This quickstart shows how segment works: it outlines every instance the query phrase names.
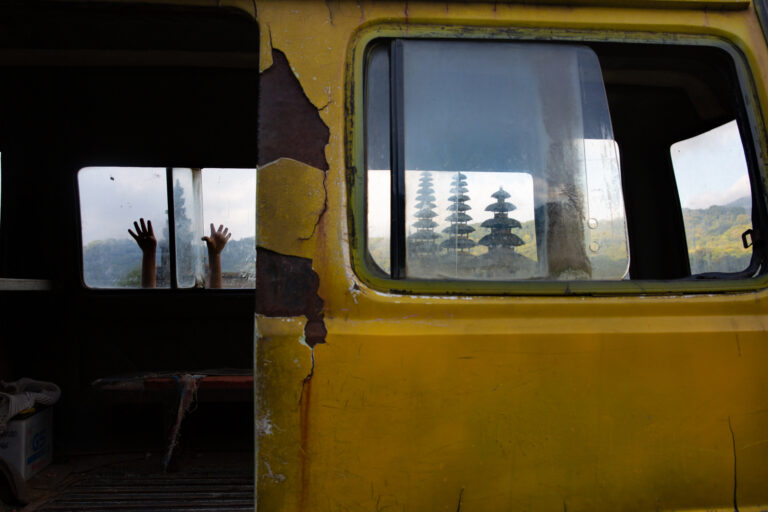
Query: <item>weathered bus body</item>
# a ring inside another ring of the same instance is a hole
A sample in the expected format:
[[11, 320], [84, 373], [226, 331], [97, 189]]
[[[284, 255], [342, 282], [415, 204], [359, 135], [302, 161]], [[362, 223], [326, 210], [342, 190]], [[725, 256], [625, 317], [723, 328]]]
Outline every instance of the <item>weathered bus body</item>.
[[[189, 443], [254, 452], [254, 507], [263, 511], [400, 510], [762, 510], [768, 506], [768, 363], [765, 180], [768, 47], [765, 2], [744, 0], [676, 0], [508, 2], [225, 1], [217, 2], [43, 4], [37, 11], [12, 3], [0, 63], [11, 80], [5, 100], [0, 237], [5, 373], [60, 382], [64, 401], [56, 408], [58, 448], [68, 453], [121, 451], [121, 444], [82, 433], [113, 428], [142, 449], [148, 396], [133, 403], [137, 416], [110, 424], [113, 404], [95, 399], [92, 380], [131, 371], [225, 367], [254, 368], [226, 382], [188, 418], [203, 417]], [[255, 168], [255, 286], [246, 291], [186, 289], [174, 278], [166, 291], [100, 289], [84, 279], [83, 170], [100, 166], [166, 167], [170, 205], [175, 168]], [[249, 377], [253, 383], [252, 401], [217, 409]], [[214, 414], [245, 428], [256, 440], [224, 434]], [[27, 215], [29, 196], [39, 188], [48, 198]], [[58, 85], [53, 99], [45, 99], [45, 81]], [[20, 253], [19, 244], [37, 249], [36, 256]], [[19, 320], [29, 310], [37, 326]]]

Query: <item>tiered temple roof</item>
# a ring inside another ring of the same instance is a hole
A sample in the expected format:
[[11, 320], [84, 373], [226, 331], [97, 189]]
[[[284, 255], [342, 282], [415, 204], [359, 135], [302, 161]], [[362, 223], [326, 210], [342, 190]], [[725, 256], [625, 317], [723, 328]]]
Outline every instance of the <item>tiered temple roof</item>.
[[471, 248], [475, 246], [475, 242], [469, 238], [469, 234], [476, 230], [467, 224], [473, 218], [464, 212], [471, 210], [470, 206], [465, 203], [469, 200], [466, 177], [463, 173], [457, 172], [451, 183], [453, 187], [449, 190], [453, 195], [449, 197], [450, 204], [447, 209], [452, 213], [445, 219], [452, 224], [443, 230], [449, 237], [441, 243], [440, 247], [450, 250], [463, 251]]
[[415, 206], [418, 210], [414, 216], [418, 220], [411, 225], [417, 230], [408, 236], [409, 247], [409, 251], [414, 254], [423, 254], [436, 252], [437, 248], [436, 241], [440, 235], [434, 232], [434, 228], [439, 225], [433, 219], [439, 215], [433, 210], [436, 206], [434, 192], [432, 185], [432, 177], [430, 172], [425, 171], [421, 173], [420, 184], [416, 198]]
[[515, 205], [505, 200], [511, 197], [509, 193], [505, 191], [501, 188], [491, 196], [497, 201], [487, 206], [484, 211], [494, 212], [494, 217], [486, 220], [481, 224], [482, 227], [490, 229], [492, 231], [480, 240], [478, 244], [489, 246], [489, 252], [501, 247], [508, 248], [519, 246], [525, 243], [518, 235], [511, 233], [511, 230], [515, 228], [521, 228], [520, 222], [513, 218], [508, 217], [508, 213], [516, 209]]

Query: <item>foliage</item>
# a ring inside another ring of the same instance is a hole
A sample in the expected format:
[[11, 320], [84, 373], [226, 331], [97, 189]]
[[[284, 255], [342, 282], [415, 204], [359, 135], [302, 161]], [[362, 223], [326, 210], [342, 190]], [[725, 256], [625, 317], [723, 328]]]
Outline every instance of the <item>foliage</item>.
[[256, 250], [255, 252], [255, 237], [248, 237], [237, 240], [230, 240], [225, 247], [221, 255], [222, 273], [234, 273], [245, 274], [252, 277], [255, 273]]
[[136, 243], [131, 239], [109, 239], [102, 241], [93, 241], [83, 248], [83, 257], [84, 279], [86, 284], [91, 287], [111, 287], [120, 286], [120, 281], [129, 280], [128, 274], [138, 265], [140, 269], [142, 254]]
[[139, 264], [132, 269], [128, 272], [121, 278], [116, 283], [118, 287], [137, 288], [141, 286], [141, 265]]
[[[201, 255], [200, 236], [193, 236], [192, 221], [189, 217], [186, 210], [186, 199], [184, 195], [184, 189], [177, 179], [173, 187], [173, 205], [177, 260], [176, 264], [180, 287], [194, 285], [196, 263]], [[169, 234], [168, 221], [166, 216], [162, 239], [158, 245], [160, 254], [167, 257]], [[161, 257], [161, 263], [158, 269], [158, 277], [169, 271], [165, 267], [165, 258]], [[162, 279], [158, 279], [158, 285], [161, 285]]]
[[693, 274], [706, 272], [737, 272], [745, 269], [749, 264], [752, 249], [744, 249], [741, 238], [742, 233], [751, 228], [750, 209], [737, 206], [712, 206], [703, 210], [684, 209], [683, 213], [686, 229], [686, 234], [691, 264], [691, 270]]
[[[140, 287], [141, 252], [135, 242], [130, 239], [109, 239], [102, 241], [96, 241], [85, 246], [83, 251], [84, 275], [86, 284], [91, 287]], [[255, 240], [253, 236], [236, 240], [229, 240], [222, 253], [222, 272], [252, 276], [255, 271]]]
[[[725, 206], [714, 206], [704, 209], [683, 209], [684, 220], [692, 273], [715, 272], [735, 272], [743, 270], [748, 266], [752, 251], [742, 247], [741, 234], [751, 227], [750, 208], [733, 204]], [[622, 279], [628, 267], [628, 249], [625, 242], [625, 229], [623, 221], [612, 221], [600, 220], [596, 228], [589, 230], [590, 240], [597, 241], [596, 251], [590, 250], [589, 255], [595, 279]], [[525, 244], [515, 248], [516, 253], [534, 262], [538, 261], [534, 221], [523, 222], [517, 233]], [[369, 251], [373, 259], [386, 271], [389, 267], [389, 244], [387, 238], [372, 238], [369, 242]], [[487, 253], [486, 247], [476, 246], [468, 251], [472, 256], [479, 257]], [[481, 270], [476, 270], [474, 278], [487, 279]], [[477, 243], [480, 236], [476, 231], [468, 236]], [[477, 265], [478, 261], [465, 258], [467, 265]]]

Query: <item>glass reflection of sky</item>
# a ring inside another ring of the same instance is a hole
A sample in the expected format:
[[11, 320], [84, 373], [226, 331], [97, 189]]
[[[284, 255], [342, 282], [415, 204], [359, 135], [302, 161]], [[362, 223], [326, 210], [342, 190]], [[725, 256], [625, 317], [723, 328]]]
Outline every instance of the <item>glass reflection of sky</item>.
[[[157, 238], [161, 237], [167, 210], [165, 168], [90, 167], [80, 171], [78, 178], [80, 197], [83, 240], [84, 245], [97, 240], [116, 239], [129, 239], [128, 229], [141, 217], [152, 220]], [[235, 240], [255, 236], [255, 208], [256, 174], [254, 169], [203, 169], [204, 227], [211, 223], [228, 225]]]
[[83, 244], [85, 245], [96, 240], [117, 239], [129, 239], [128, 228], [133, 229], [133, 222], [143, 218], [152, 221], [156, 238], [161, 238], [165, 222], [167, 207], [166, 172], [165, 168], [95, 167], [89, 167], [81, 170], [78, 174]]

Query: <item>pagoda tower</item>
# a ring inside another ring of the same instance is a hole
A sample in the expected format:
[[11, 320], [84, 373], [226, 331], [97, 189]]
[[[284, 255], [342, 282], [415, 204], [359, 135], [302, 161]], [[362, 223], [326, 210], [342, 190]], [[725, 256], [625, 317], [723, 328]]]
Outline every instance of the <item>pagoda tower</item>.
[[466, 175], [458, 171], [452, 182], [452, 187], [450, 191], [453, 195], [448, 198], [450, 204], [447, 209], [451, 214], [445, 219], [452, 224], [443, 230], [449, 237], [441, 243], [439, 247], [451, 250], [465, 252], [476, 245], [474, 241], [469, 238], [469, 234], [476, 230], [467, 224], [473, 218], [464, 212], [472, 208], [465, 203], [471, 198], [465, 194], [468, 192], [466, 179]]
[[505, 200], [511, 196], [501, 186], [498, 191], [491, 195], [497, 201], [487, 206], [485, 210], [495, 213], [493, 217], [484, 221], [480, 226], [490, 229], [490, 233], [482, 238], [478, 243], [488, 247], [490, 254], [501, 248], [511, 248], [522, 245], [525, 243], [520, 237], [510, 232], [514, 228], [521, 228], [521, 223], [517, 220], [508, 216], [508, 213], [516, 209], [515, 205]]
[[411, 225], [417, 230], [408, 236], [409, 248], [409, 252], [415, 255], [434, 254], [437, 250], [436, 238], [437, 240], [440, 234], [434, 232], [434, 228], [439, 225], [432, 219], [438, 215], [433, 209], [436, 207], [431, 173], [428, 171], [422, 171], [420, 179], [420, 184], [416, 198], [416, 202], [415, 206], [417, 210], [414, 217], [418, 220]]

